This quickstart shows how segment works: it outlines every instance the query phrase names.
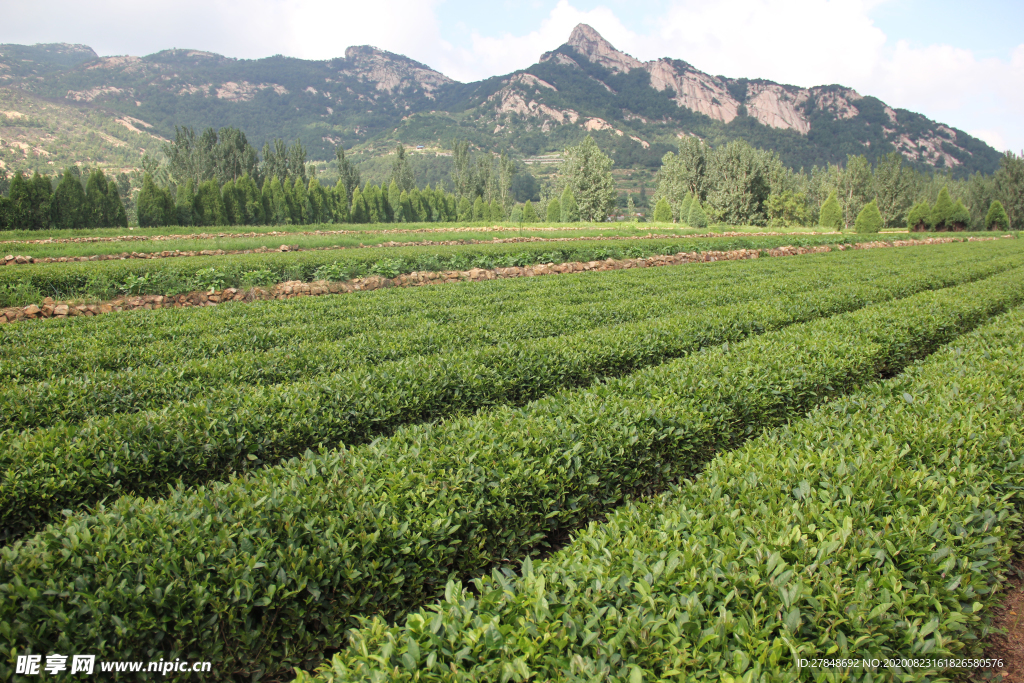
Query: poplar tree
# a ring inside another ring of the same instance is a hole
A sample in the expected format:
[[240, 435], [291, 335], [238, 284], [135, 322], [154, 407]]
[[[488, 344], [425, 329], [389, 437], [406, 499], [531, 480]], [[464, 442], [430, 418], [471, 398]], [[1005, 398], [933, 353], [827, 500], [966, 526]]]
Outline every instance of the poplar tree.
[[391, 177], [392, 182], [397, 183], [398, 189], [401, 191], [409, 192], [415, 187], [415, 183], [412, 171], [402, 143], [398, 143], [395, 150], [396, 157], [392, 164]]
[[[562, 181], [572, 197], [572, 206], [569, 213], [571, 221], [604, 221], [610, 210], [614, 207], [616, 194], [611, 169], [614, 162], [602, 152], [591, 136], [587, 135], [579, 145], [566, 148], [563, 152], [563, 160], [559, 170]], [[567, 222], [565, 209], [563, 205], [562, 221]]]
[[359, 187], [360, 183], [360, 175], [358, 170], [354, 166], [346, 157], [344, 147], [339, 144], [336, 148], [336, 156], [338, 164], [339, 181], [343, 186], [345, 190], [346, 207], [351, 202], [355, 189]]

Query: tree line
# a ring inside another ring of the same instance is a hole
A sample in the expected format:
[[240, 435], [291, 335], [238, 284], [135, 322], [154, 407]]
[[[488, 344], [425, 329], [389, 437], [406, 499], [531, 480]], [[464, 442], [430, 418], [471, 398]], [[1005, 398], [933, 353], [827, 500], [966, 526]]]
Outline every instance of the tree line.
[[665, 153], [658, 178], [654, 219], [694, 224], [689, 215], [695, 212], [694, 220], [701, 223], [700, 213], [707, 221], [735, 225], [794, 226], [820, 226], [839, 229], [855, 228], [858, 217], [866, 210], [879, 212], [881, 227], [940, 230], [959, 229], [983, 230], [1004, 224], [1017, 230], [1024, 222], [1024, 154], [1005, 153], [995, 174], [987, 176], [980, 173], [958, 180], [947, 174], [923, 174], [905, 164], [899, 151], [882, 156], [873, 165], [863, 156], [849, 155], [845, 163], [795, 170], [787, 168], [775, 152], [756, 148], [740, 140], [713, 148], [694, 136], [681, 141], [677, 152]]
[[110, 179], [98, 168], [84, 175], [79, 168], [75, 166], [67, 168], [59, 179], [35, 172], [31, 178], [27, 178], [19, 170], [10, 181], [7, 196], [0, 196], [0, 230], [29, 230], [128, 227], [128, 217], [117, 180]]

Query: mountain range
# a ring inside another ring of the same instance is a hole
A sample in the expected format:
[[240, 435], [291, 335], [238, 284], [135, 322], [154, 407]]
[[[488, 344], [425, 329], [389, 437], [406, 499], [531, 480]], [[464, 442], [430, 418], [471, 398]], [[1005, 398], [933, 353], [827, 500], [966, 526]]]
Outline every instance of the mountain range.
[[[696, 135], [715, 145], [737, 139], [777, 151], [786, 164], [795, 168], [845, 161], [847, 154], [865, 154], [870, 160], [897, 149], [917, 169], [950, 169], [955, 175], [996, 170], [1000, 153], [964, 132], [840, 85], [803, 88], [764, 80], [709, 75], [686, 62], [668, 58], [642, 62], [616, 49], [592, 28], [582, 23], [573, 30], [568, 41], [525, 70], [472, 83], [460, 83], [412, 59], [369, 46], [349, 47], [339, 59], [316, 61], [279, 56], [244, 61], [198, 50], [173, 49], [146, 56], [99, 56], [87, 45], [0, 45], [0, 162], [11, 168], [48, 165], [81, 136], [92, 141], [80, 161], [109, 166], [131, 166], [133, 159], [174, 135], [175, 126], [241, 128], [256, 147], [271, 139], [302, 140], [310, 159], [330, 159], [337, 143], [374, 155], [399, 142], [434, 149], [450, 147], [455, 139], [467, 139], [478, 148], [529, 158], [557, 151], [590, 133], [620, 167], [658, 167], [662, 155], [687, 135]], [[71, 133], [66, 119], [81, 120]]]

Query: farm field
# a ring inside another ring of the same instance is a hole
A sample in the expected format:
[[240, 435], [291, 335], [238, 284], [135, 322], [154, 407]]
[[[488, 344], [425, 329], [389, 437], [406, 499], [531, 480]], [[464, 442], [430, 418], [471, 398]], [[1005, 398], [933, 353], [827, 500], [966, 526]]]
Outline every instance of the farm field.
[[[0, 635], [6, 653], [85, 650], [106, 659], [210, 660], [220, 679], [299, 680], [671, 680], [729, 666], [737, 677], [795, 671], [796, 660], [829, 649], [853, 656], [974, 652], [1018, 532], [1021, 308], [1024, 304], [1024, 246], [1013, 239], [516, 279], [199, 308], [138, 311], [0, 327], [0, 536]], [[24, 265], [64, 287], [136, 262]], [[451, 246], [452, 259], [500, 258], [540, 244]], [[784, 236], [694, 239], [699, 245], [793, 243]], [[303, 253], [259, 256], [295, 259], [313, 273], [324, 264]], [[13, 678], [13, 659], [5, 659], [0, 676]], [[895, 533], [906, 553], [885, 545]]]
[[[287, 281], [346, 280], [371, 275], [390, 277], [420, 271], [444, 271], [533, 265], [539, 263], [633, 258], [682, 252], [746, 249], [765, 250], [784, 246], [851, 245], [863, 242], [928, 239], [932, 235], [801, 235], [733, 235], [720, 237], [652, 237], [595, 239], [557, 238], [527, 242], [372, 247], [361, 249], [215, 254], [187, 257], [20, 264], [0, 268], [0, 307], [42, 304], [44, 297], [69, 301], [104, 301], [120, 295], [173, 295], [210, 289], [264, 287]], [[977, 235], [984, 239], [994, 239], [993, 234]], [[951, 239], [969, 239], [967, 235]]]

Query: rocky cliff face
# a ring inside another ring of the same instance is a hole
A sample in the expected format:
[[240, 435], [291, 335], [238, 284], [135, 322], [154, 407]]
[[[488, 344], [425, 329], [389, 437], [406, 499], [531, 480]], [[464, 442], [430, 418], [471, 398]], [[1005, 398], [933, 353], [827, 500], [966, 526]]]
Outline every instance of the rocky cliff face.
[[360, 80], [374, 83], [377, 90], [385, 91], [389, 94], [409, 88], [420, 88], [428, 98], [433, 99], [435, 90], [454, 81], [440, 73], [414, 60], [370, 46], [356, 46], [347, 48], [345, 55], [345, 64], [341, 65], [340, 74], [354, 76]]

